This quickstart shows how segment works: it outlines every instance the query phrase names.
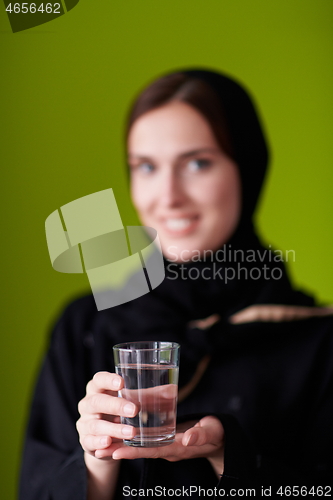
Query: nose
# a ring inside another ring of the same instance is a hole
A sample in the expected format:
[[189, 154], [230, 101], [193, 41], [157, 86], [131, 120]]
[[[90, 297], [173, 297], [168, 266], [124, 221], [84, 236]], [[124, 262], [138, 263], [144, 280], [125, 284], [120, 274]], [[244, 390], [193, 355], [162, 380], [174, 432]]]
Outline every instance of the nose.
[[186, 191], [183, 180], [177, 173], [176, 171], [170, 169], [170, 170], [165, 171], [163, 176], [161, 176], [159, 190], [159, 199], [160, 203], [163, 207], [170, 208], [177, 208], [182, 206], [185, 202], [187, 198]]

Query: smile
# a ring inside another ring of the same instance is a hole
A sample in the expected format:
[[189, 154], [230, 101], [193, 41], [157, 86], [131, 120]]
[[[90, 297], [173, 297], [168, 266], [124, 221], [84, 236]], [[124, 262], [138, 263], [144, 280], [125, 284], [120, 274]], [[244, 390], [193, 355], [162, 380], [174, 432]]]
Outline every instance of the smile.
[[164, 219], [164, 225], [167, 231], [173, 234], [187, 234], [193, 230], [194, 230], [198, 222], [198, 217], [192, 217], [190, 218], [168, 218]]

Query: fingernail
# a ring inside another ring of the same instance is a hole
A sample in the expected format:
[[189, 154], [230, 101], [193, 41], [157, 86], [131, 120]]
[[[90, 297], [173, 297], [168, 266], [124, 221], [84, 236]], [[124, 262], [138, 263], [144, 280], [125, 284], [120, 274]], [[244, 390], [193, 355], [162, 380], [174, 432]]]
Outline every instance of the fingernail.
[[185, 446], [190, 446], [194, 445], [197, 440], [197, 436], [194, 434], [190, 434], [186, 440], [185, 442]]
[[124, 411], [126, 415], [130, 416], [134, 416], [135, 410], [135, 406], [131, 403], [127, 403], [124, 407]]
[[108, 442], [109, 438], [107, 437], [102, 437], [100, 440], [101, 445], [102, 445], [104, 446], [108, 444]]
[[120, 386], [120, 380], [117, 378], [115, 378], [114, 380], [113, 378], [112, 385], [114, 388], [114, 389], [118, 390]]
[[121, 432], [122, 432], [123, 435], [128, 437], [132, 435], [132, 428], [130, 427], [123, 427]]

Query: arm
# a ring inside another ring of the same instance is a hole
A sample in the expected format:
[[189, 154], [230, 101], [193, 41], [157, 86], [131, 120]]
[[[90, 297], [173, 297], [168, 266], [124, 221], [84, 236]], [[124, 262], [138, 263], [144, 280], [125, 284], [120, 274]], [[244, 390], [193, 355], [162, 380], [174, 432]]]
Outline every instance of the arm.
[[87, 470], [88, 477], [87, 500], [111, 500], [115, 493], [120, 466], [120, 462], [113, 459], [111, 454], [105, 454], [105, 450], [113, 449], [121, 445], [124, 437], [133, 437], [135, 432], [133, 427], [119, 423], [119, 416], [133, 416], [137, 411], [135, 405], [122, 398], [117, 398], [117, 391], [123, 387], [123, 380], [116, 374], [105, 372], [97, 372], [87, 386], [86, 395], [80, 402], [78, 406], [80, 417], [76, 425], [79, 435], [81, 445], [84, 451], [84, 459]]
[[60, 321], [52, 337], [50, 348], [44, 360], [35, 389], [25, 441], [20, 484], [20, 500], [43, 500], [56, 499], [69, 500], [74, 497], [79, 500], [85, 500], [86, 480], [86, 473], [82, 450], [79, 443], [75, 427], [75, 422], [78, 416], [77, 409], [78, 392], [72, 371], [73, 364], [63, 339], [63, 326]]
[[21, 470], [19, 499], [25, 500], [86, 500], [87, 474], [82, 447], [80, 445], [75, 425], [79, 416], [77, 405], [80, 399], [84, 396], [86, 383], [91, 377], [92, 368], [83, 339], [83, 332], [89, 331], [94, 311], [92, 301], [86, 300], [82, 309], [82, 302], [70, 305], [58, 321], [52, 333], [48, 350], [44, 358], [35, 388], [31, 406], [29, 420], [26, 432]]
[[120, 462], [112, 459], [106, 460], [102, 460], [94, 457], [85, 451], [84, 458], [88, 473], [88, 477], [87, 500], [111, 500], [114, 496], [116, 488], [120, 465]]
[[[120, 467], [120, 462], [101, 460], [94, 456], [88, 457], [80, 443], [78, 433], [75, 425], [79, 418], [78, 403], [84, 397], [88, 380], [92, 378], [92, 373], [96, 360], [93, 355], [87, 353], [83, 340], [83, 333], [90, 330], [88, 310], [87, 318], [82, 313], [82, 307], [70, 306], [59, 321], [52, 335], [50, 345], [37, 381], [26, 434], [20, 481], [20, 500], [81, 500], [98, 499], [98, 494], [102, 491], [100, 498], [104, 498], [106, 485], [110, 494], [109, 499], [115, 490]], [[89, 396], [95, 391], [92, 381], [89, 386]], [[111, 399], [121, 403], [121, 398], [107, 396]], [[106, 436], [110, 441], [110, 435], [115, 436], [108, 430]], [[112, 413], [112, 408], [108, 407], [105, 413]], [[97, 396], [103, 397], [102, 390]], [[85, 446], [91, 446], [85, 441]], [[120, 433], [119, 439], [124, 436]]]

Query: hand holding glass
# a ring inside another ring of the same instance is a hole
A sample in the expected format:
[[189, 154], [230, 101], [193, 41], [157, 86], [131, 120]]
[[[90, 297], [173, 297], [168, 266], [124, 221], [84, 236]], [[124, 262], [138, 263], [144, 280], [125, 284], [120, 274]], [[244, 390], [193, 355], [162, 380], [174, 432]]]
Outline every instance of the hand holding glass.
[[133, 439], [125, 439], [124, 443], [130, 446], [147, 447], [163, 446], [172, 443], [175, 437], [178, 384], [179, 358], [179, 344], [171, 342], [157, 341], [149, 341], [119, 344], [113, 347], [116, 373], [124, 379], [124, 386], [119, 395], [129, 401], [133, 402], [139, 410], [134, 418], [121, 417], [121, 423], [134, 426], [136, 430], [136, 434]]

